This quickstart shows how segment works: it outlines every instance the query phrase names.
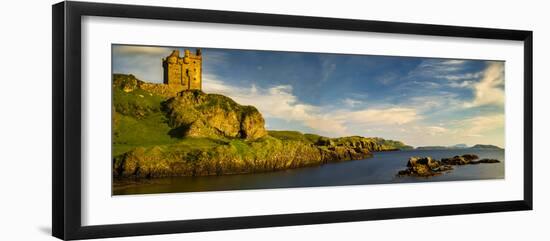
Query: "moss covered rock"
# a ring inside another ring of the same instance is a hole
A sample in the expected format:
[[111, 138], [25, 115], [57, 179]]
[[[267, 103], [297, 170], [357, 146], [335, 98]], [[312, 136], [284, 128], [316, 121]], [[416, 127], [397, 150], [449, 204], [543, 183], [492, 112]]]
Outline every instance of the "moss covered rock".
[[257, 109], [251, 106], [244, 106], [238, 104], [226, 96], [214, 94], [206, 94], [199, 90], [190, 90], [188, 91], [183, 91], [177, 96], [168, 100], [164, 104], [164, 109], [167, 114], [170, 124], [175, 130], [173, 134], [180, 137], [190, 136], [191, 137], [208, 137], [215, 138], [219, 137], [240, 138], [251, 140], [258, 139], [268, 134], [264, 127], [265, 121]]
[[187, 138], [188, 145], [177, 145], [155, 146], [147, 148], [135, 148], [115, 158], [113, 164], [113, 177], [118, 178], [148, 178], [168, 176], [200, 176], [263, 172], [311, 166], [316, 166], [331, 162], [362, 159], [369, 158], [372, 154], [366, 149], [357, 149], [341, 146], [330, 148], [322, 148], [306, 142], [291, 140], [282, 140], [268, 136], [260, 139], [253, 141], [238, 139], [222, 141], [210, 146], [200, 147], [203, 138]]

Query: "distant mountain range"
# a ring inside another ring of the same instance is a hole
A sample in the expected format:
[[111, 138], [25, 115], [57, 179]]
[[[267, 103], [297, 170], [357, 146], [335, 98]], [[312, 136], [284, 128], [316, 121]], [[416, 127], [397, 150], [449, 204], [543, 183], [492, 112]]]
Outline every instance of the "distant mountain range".
[[465, 144], [455, 144], [457, 145], [449, 146], [423, 146], [417, 147], [414, 149], [421, 150], [438, 150], [457, 149], [486, 149], [499, 150], [504, 149], [494, 145], [478, 144], [475, 145], [470, 147]]

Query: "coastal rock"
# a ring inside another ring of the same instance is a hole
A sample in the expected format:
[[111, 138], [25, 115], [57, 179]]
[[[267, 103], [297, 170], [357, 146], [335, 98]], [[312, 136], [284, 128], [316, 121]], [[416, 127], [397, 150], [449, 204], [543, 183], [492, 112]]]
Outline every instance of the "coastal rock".
[[478, 161], [474, 161], [469, 164], [472, 164], [488, 163], [500, 163], [500, 161], [495, 159], [482, 159]]
[[423, 166], [427, 166], [431, 168], [435, 168], [439, 166], [439, 162], [438, 162], [434, 160], [430, 157], [410, 157], [407, 163], [407, 167]]
[[408, 176], [429, 177], [443, 174], [444, 173], [453, 170], [452, 166], [461, 165], [475, 164], [486, 163], [498, 163], [501, 161], [494, 159], [482, 159], [476, 162], [475, 160], [480, 158], [476, 155], [472, 154], [466, 154], [461, 156], [455, 156], [451, 158], [442, 158], [441, 161], [436, 160], [429, 157], [410, 157], [407, 163], [407, 169], [399, 171], [397, 175], [400, 176]]
[[359, 150], [339, 146], [332, 149], [321, 149], [311, 144], [298, 141], [281, 140], [268, 136], [257, 141], [251, 142], [240, 140], [233, 140], [207, 150], [175, 151], [168, 147], [156, 146], [149, 148], [136, 148], [113, 159], [113, 177], [118, 179], [129, 178], [151, 178], [173, 176], [203, 176], [248, 173], [264, 172], [311, 166], [316, 166], [331, 162], [364, 159], [372, 156], [372, 153], [364, 149]]
[[472, 163], [472, 161], [473, 161], [479, 158], [477, 155], [471, 154], [465, 154], [461, 156], [455, 156], [451, 158], [442, 158], [441, 161], [443, 164], [450, 165], [466, 165]]
[[258, 110], [251, 106], [244, 106], [243, 109], [244, 109], [241, 122], [240, 123], [240, 137], [247, 139], [257, 139], [266, 136], [267, 132], [264, 127], [265, 121]]
[[407, 169], [398, 172], [398, 176], [411, 176], [428, 177], [442, 174], [444, 172], [452, 170], [452, 167], [449, 165], [444, 165], [439, 161], [435, 160], [430, 157], [410, 157], [407, 163]]
[[473, 154], [465, 154], [461, 156], [466, 160], [469, 161], [475, 160], [480, 158], [477, 155]]

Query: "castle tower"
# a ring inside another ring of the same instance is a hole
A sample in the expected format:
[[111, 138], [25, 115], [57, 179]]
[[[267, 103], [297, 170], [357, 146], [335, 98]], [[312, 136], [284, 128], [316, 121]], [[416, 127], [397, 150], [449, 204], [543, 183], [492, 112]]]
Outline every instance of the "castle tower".
[[183, 57], [180, 57], [179, 51], [175, 50], [167, 57], [162, 59], [164, 84], [175, 86], [183, 86], [183, 89], [188, 90], [202, 90], [202, 54], [200, 49], [197, 49], [195, 55], [186, 49]]

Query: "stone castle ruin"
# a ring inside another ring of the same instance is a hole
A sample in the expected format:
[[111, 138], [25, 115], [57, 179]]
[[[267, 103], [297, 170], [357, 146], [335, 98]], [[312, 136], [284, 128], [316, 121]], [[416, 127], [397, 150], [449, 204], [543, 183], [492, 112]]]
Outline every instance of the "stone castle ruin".
[[202, 90], [202, 57], [201, 50], [197, 49], [195, 55], [186, 49], [182, 58], [180, 54], [179, 50], [175, 50], [168, 56], [162, 59], [163, 71], [163, 83], [172, 86], [183, 86], [183, 89], [188, 90]]

